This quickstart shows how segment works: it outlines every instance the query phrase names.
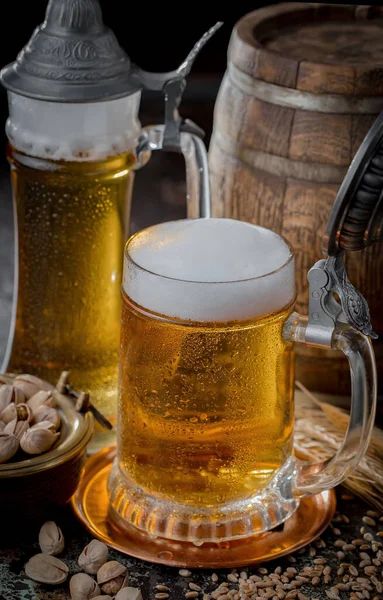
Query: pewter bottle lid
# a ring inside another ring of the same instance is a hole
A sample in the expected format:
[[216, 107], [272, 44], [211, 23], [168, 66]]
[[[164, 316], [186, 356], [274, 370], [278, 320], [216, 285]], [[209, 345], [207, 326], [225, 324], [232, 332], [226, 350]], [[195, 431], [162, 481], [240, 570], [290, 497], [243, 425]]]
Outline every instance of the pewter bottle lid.
[[49, 0], [44, 22], [36, 28], [29, 41], [19, 54], [16, 60], [3, 68], [0, 75], [1, 83], [10, 91], [28, 97], [47, 101], [68, 102], [94, 102], [114, 99], [129, 95], [141, 89], [141, 85], [128, 56], [118, 43], [113, 31], [104, 25], [99, 0]]

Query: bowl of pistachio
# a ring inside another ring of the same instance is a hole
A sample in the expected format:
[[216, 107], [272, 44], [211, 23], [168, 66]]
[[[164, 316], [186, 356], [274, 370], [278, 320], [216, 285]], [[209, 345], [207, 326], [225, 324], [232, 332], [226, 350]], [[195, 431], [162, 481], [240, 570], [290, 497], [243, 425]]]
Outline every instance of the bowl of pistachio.
[[93, 433], [94, 424], [92, 414], [82, 410], [81, 404], [65, 391], [61, 378], [56, 387], [44, 380], [30, 374], [6, 374], [0, 374], [0, 506], [7, 514], [30, 519], [43, 515], [52, 507], [66, 504], [76, 489], [87, 454], [87, 446]]

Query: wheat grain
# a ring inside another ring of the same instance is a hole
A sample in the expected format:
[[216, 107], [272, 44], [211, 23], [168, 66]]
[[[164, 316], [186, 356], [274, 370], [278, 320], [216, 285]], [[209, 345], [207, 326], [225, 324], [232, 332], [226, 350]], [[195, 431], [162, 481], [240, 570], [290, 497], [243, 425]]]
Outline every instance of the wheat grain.
[[[296, 393], [296, 409], [295, 444], [296, 452], [304, 458], [311, 461], [320, 461], [328, 459], [341, 447], [350, 417], [343, 409], [325, 402], [321, 402], [300, 382], [296, 380], [296, 386], [301, 391]], [[359, 464], [343, 483], [347, 489], [381, 512], [383, 508], [383, 432], [378, 427], [374, 427], [369, 446], [365, 455]], [[374, 522], [374, 517], [367, 513], [366, 517]]]

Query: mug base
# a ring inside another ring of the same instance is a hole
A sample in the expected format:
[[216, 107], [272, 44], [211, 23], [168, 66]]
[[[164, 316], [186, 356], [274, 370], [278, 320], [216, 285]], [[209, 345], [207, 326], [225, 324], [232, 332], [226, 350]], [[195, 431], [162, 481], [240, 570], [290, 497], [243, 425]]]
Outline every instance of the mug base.
[[229, 503], [206, 508], [175, 502], [165, 498], [156, 497], [135, 486], [126, 476], [120, 467], [116, 456], [108, 478], [109, 512], [109, 519], [120, 529], [132, 526], [152, 537], [159, 537], [173, 541], [186, 542], [199, 546], [205, 543], [221, 543], [246, 538], [269, 531], [279, 526], [292, 516], [299, 506], [299, 500], [295, 497], [293, 487], [295, 464], [294, 459], [289, 459], [261, 492], [253, 496]]
[[247, 538], [221, 543], [205, 543], [200, 546], [185, 542], [175, 542], [159, 537], [155, 538], [144, 533], [132, 526], [125, 524], [124, 528], [120, 528], [110, 519], [109, 499], [107, 489], [107, 482], [116, 453], [115, 445], [89, 457], [85, 464], [80, 482], [71, 500], [72, 509], [81, 523], [90, 534], [123, 554], [154, 564], [159, 564], [174, 567], [214, 569], [221, 568], [233, 568], [260, 564], [270, 560], [276, 559], [296, 551], [314, 540], [327, 528], [334, 515], [336, 507], [336, 496], [334, 490], [326, 491], [311, 497], [303, 498], [294, 514], [284, 522], [283, 527]]

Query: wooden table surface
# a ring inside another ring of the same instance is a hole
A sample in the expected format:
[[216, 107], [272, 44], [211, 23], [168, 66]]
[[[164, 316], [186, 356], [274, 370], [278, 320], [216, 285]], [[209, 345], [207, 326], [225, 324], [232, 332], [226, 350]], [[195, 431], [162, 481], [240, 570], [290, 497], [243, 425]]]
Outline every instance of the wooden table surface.
[[[314, 565], [314, 560], [322, 557], [325, 561], [325, 565], [331, 567], [331, 582], [325, 584], [323, 575], [319, 586], [303, 583], [299, 590], [303, 597], [297, 600], [313, 599], [328, 600], [326, 592], [337, 583], [342, 583], [344, 575], [336, 575], [341, 563], [344, 562], [357, 568], [359, 577], [367, 578], [364, 569], [359, 566], [361, 560], [358, 549], [346, 551], [344, 559], [338, 559], [337, 554], [341, 549], [338, 545], [340, 539], [347, 544], [356, 539], [363, 538], [359, 528], [365, 527], [379, 543], [376, 533], [383, 524], [377, 520], [377, 527], [366, 526], [361, 519], [368, 508], [356, 499], [341, 500], [345, 490], [338, 488], [338, 512], [333, 523], [324, 534], [309, 546], [288, 557], [259, 565], [270, 573], [280, 565], [283, 570], [293, 567], [299, 572], [305, 567]], [[34, 582], [25, 575], [24, 565], [31, 556], [39, 551], [38, 541], [38, 533], [41, 522], [35, 522], [24, 528], [16, 523], [9, 534], [4, 534], [4, 527], [0, 535], [0, 600], [70, 600], [68, 581], [60, 586], [48, 586]], [[109, 560], [117, 560], [127, 566], [129, 573], [129, 586], [141, 588], [143, 600], [155, 600], [156, 591], [155, 586], [161, 584], [169, 588], [169, 600], [184, 600], [186, 591], [190, 591], [189, 582], [193, 582], [202, 588], [198, 598], [202, 600], [204, 593], [209, 593], [216, 589], [220, 583], [227, 580], [230, 569], [209, 570], [197, 569], [191, 570], [191, 576], [186, 578], [179, 575], [179, 569], [148, 563], [130, 557], [110, 549]], [[81, 571], [77, 564], [77, 559], [85, 545], [92, 539], [72, 514], [68, 507], [46, 517], [54, 519], [63, 531], [66, 542], [64, 551], [60, 556], [70, 568], [70, 575]], [[236, 571], [246, 570], [248, 576], [265, 574], [254, 566]], [[383, 596], [371, 585], [370, 598], [380, 600]], [[340, 592], [341, 600], [350, 599], [350, 592]], [[214, 571], [219, 577], [218, 583], [213, 583], [211, 576]], [[348, 515], [350, 522], [344, 523], [338, 515]], [[382, 582], [381, 567], [377, 567], [377, 578]], [[372, 559], [376, 555], [370, 550], [366, 551]], [[236, 584], [230, 583], [229, 588], [234, 589]], [[348, 574], [348, 566], [343, 571]], [[310, 550], [315, 556], [309, 556]]]

